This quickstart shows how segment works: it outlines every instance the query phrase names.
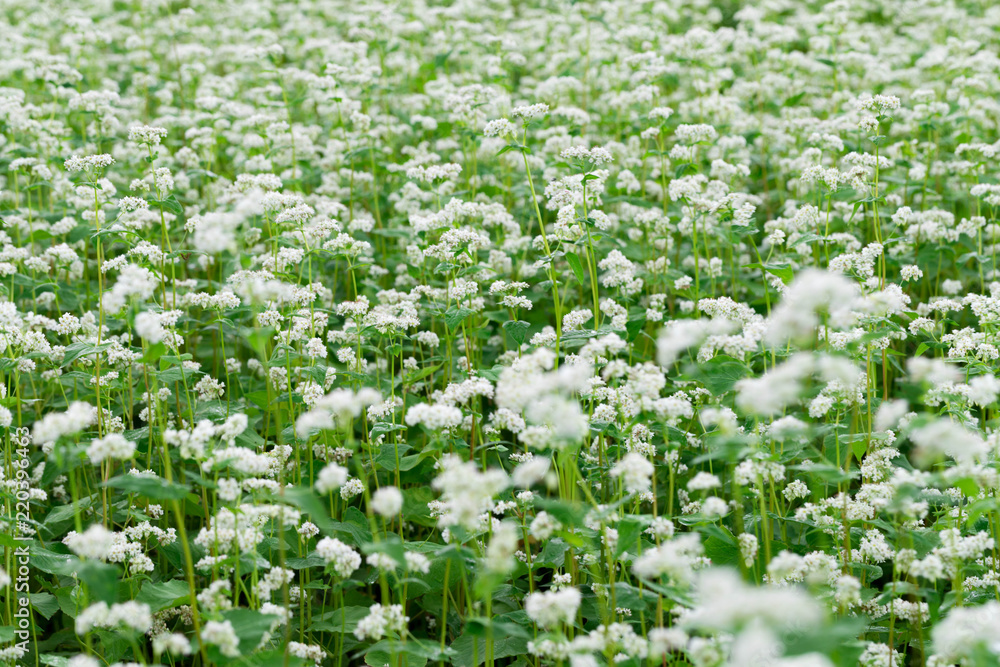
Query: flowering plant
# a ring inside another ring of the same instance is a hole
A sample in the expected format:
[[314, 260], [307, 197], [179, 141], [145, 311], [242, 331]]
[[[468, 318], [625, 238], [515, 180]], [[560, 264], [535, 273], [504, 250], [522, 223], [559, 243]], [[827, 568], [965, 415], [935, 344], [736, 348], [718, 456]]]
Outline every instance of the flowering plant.
[[977, 667], [1000, 664], [1000, 289], [996, 7], [974, 2], [839, 0], [830, 3], [582, 2], [342, 2], [82, 2], [4, 2], [0, 20], [6, 50], [0, 65], [0, 478], [0, 663], [80, 667], [148, 665], [637, 666]]

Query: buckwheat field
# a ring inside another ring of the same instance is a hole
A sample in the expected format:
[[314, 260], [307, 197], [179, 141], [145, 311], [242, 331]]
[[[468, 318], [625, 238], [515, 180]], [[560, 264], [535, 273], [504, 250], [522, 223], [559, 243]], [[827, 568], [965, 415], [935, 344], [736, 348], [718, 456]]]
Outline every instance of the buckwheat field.
[[37, 666], [620, 667], [982, 667], [1000, 665], [1000, 219], [1000, 6], [971, 0], [710, 2], [706, 0], [476, 0], [438, 1], [0, 0], [0, 80], [0, 547], [0, 663]]

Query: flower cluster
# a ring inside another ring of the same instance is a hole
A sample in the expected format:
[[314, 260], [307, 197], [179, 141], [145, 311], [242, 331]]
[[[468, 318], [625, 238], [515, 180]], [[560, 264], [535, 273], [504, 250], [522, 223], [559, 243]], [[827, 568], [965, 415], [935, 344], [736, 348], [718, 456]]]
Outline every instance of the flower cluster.
[[832, 2], [375, 2], [254, 0], [130, 3], [83, 0], [74, 3], [4, 2], [0, 81], [0, 486], [3, 496], [0, 584], [0, 664], [101, 665], [573, 667], [624, 666], [986, 667], [1000, 662], [1000, 83], [999, 12], [987, 2], [836, 0]]

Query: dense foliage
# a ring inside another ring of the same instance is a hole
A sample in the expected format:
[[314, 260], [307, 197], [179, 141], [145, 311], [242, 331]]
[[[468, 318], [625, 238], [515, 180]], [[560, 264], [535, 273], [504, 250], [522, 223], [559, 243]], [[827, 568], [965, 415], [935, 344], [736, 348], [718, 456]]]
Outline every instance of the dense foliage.
[[456, 2], [0, 0], [0, 432], [4, 442], [0, 660], [33, 665], [454, 665], [879, 667], [1000, 665], [1000, 379], [1000, 274], [998, 270], [1000, 9], [988, 2], [854, 0], [717, 3], [704, 0], [460, 0]]

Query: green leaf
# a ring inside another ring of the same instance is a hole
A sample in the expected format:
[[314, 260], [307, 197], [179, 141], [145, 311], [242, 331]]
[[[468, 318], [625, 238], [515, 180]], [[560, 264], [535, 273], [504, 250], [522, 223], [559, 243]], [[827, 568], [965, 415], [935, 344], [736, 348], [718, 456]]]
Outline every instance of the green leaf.
[[115, 630], [96, 629], [92, 632], [100, 639], [100, 650], [101, 658], [107, 661], [107, 664], [113, 664], [117, 663], [124, 658], [129, 649], [130, 645], [127, 632], [122, 632]]
[[190, 491], [190, 487], [174, 482], [170, 482], [163, 478], [141, 475], [122, 475], [109, 480], [101, 486], [114, 488], [138, 494], [144, 497], [157, 500], [168, 500], [172, 499], [179, 500], [185, 498]]
[[196, 374], [196, 371], [179, 367], [173, 367], [156, 373], [158, 379], [161, 383], [168, 384], [179, 382], [183, 382], [186, 378], [190, 378]]
[[675, 170], [675, 178], [680, 178], [690, 171], [691, 172], [695, 172], [697, 169], [692, 163], [688, 162], [680, 163]]
[[324, 613], [315, 620], [309, 628], [310, 632], [323, 632], [351, 634], [359, 622], [369, 614], [369, 608], [364, 606], [349, 606]]
[[455, 330], [467, 317], [475, 312], [469, 308], [461, 307], [456, 308], [454, 306], [449, 308], [445, 315], [445, 322], [449, 330]]
[[524, 343], [530, 325], [528, 322], [517, 320], [519, 321], [508, 321], [503, 323], [502, 327], [515, 342], [519, 346]]
[[429, 661], [439, 662], [446, 660], [450, 663], [455, 653], [452, 648], [441, 649], [440, 645], [436, 642], [419, 639], [410, 639], [403, 641], [387, 639], [378, 642], [369, 648], [365, 655], [366, 664], [377, 667], [395, 663], [402, 656], [401, 664], [410, 667], [421, 667]]
[[849, 472], [845, 472], [840, 468], [828, 463], [819, 463], [821, 464], [803, 465], [801, 464], [790, 466], [791, 469], [800, 471], [815, 477], [827, 483], [834, 484], [850, 481], [860, 476], [856, 469]]
[[714, 396], [718, 396], [727, 392], [741, 379], [750, 375], [750, 370], [743, 363], [723, 355], [719, 355], [708, 362], [698, 367], [696, 376]]
[[796, 106], [804, 97], [807, 91], [803, 91], [790, 97], [785, 100], [784, 106]]
[[278, 616], [262, 613], [248, 609], [233, 609], [223, 613], [223, 617], [231, 623], [236, 635], [240, 639], [239, 647], [240, 653], [246, 655], [257, 647], [265, 633], [270, 631], [272, 625], [279, 620]]
[[394, 471], [397, 469], [397, 461], [405, 455], [412, 448], [411, 445], [404, 443], [384, 443], [381, 447], [378, 455], [375, 460], [377, 465], [383, 470]]
[[[456, 653], [451, 663], [457, 667], [476, 667], [484, 663], [486, 658], [486, 637], [475, 637], [468, 633], [464, 633], [453, 642], [451, 647]], [[527, 653], [528, 638], [499, 635], [495, 631], [493, 641], [493, 655], [495, 659], [522, 655]]]
[[113, 565], [91, 560], [84, 561], [74, 558], [64, 563], [59, 574], [68, 575], [75, 575], [86, 584], [92, 600], [99, 600], [111, 604], [116, 602], [118, 582], [121, 576], [121, 568]]
[[705, 555], [711, 559], [712, 564], [721, 566], [726, 565], [733, 566], [737, 566], [741, 557], [739, 547], [734, 544], [724, 542], [716, 537], [708, 537], [704, 543]]
[[523, 154], [531, 154], [530, 150], [527, 146], [519, 144], [516, 142], [512, 142], [498, 151], [496, 155], [499, 156], [509, 151], [517, 151]]
[[411, 374], [406, 375], [405, 379], [407, 383], [415, 383], [431, 375], [439, 369], [441, 368], [441, 365], [435, 365], [419, 369]]
[[54, 535], [62, 535], [64, 529], [72, 523], [78, 513], [92, 506], [97, 496], [93, 495], [78, 499], [75, 508], [72, 503], [57, 507], [50, 512], [45, 518], [43, 525], [46, 531]]
[[972, 497], [976, 497], [980, 491], [978, 483], [972, 477], [965, 477], [952, 482], [953, 486], [958, 488], [967, 496]]
[[754, 263], [742, 266], [743, 268], [762, 269], [767, 272], [778, 277], [787, 284], [791, 282], [794, 277], [794, 272], [789, 264], [772, 262], [764, 264], [758, 263]]
[[71, 555], [52, 552], [37, 546], [31, 546], [30, 551], [32, 568], [48, 573], [53, 574], [61, 573], [68, 562], [77, 561], [75, 557]]
[[397, 431], [406, 431], [406, 426], [384, 422], [379, 422], [374, 424], [371, 430], [371, 438], [375, 438], [381, 435]]
[[614, 553], [616, 559], [626, 552], [636, 554], [639, 552], [639, 548], [638, 541], [641, 536], [644, 526], [636, 517], [627, 517], [619, 522], [617, 527], [618, 533], [618, 539]]
[[788, 247], [792, 248], [802, 244], [808, 244], [817, 241], [824, 241], [825, 237], [810, 233], [805, 233], [796, 238]]
[[99, 345], [89, 343], [79, 342], [67, 346], [60, 366], [65, 367], [69, 365], [79, 358], [84, 356], [88, 356], [111, 348], [111, 343], [103, 343]]
[[580, 284], [585, 284], [585, 276], [581, 260], [577, 254], [572, 252], [567, 252], [565, 256], [575, 276]]
[[626, 322], [627, 342], [633, 342], [638, 337], [646, 323], [646, 316], [644, 314], [629, 320]]
[[565, 561], [565, 554], [568, 550], [570, 545], [562, 539], [556, 537], [546, 541], [541, 553], [534, 562], [534, 566], [545, 565], [556, 568], [562, 568]]
[[58, 601], [55, 596], [45, 592], [33, 593], [28, 595], [30, 602], [32, 608], [46, 619], [50, 619], [59, 609]]
[[859, 439], [851, 442], [851, 447], [857, 461], [861, 463], [868, 449], [868, 442], [864, 439]]
[[257, 651], [250, 655], [234, 659], [230, 663], [241, 667], [308, 667], [312, 667], [316, 664], [312, 661], [287, 654], [287, 649], [283, 647], [277, 649]]
[[50, 667], [67, 667], [69, 660], [67, 657], [53, 654], [42, 654], [38, 657], [41, 663]]
[[344, 521], [340, 522], [331, 522], [335, 531], [347, 535], [356, 544], [360, 544], [372, 542], [372, 536], [367, 518], [357, 507], [349, 507], [344, 512]]
[[190, 592], [187, 582], [177, 579], [164, 582], [155, 583], [147, 581], [142, 587], [135, 599], [138, 602], [148, 604], [153, 613], [188, 602], [190, 598]]
[[173, 194], [172, 194], [165, 199], [159, 201], [158, 204], [165, 210], [175, 215], [179, 215], [183, 213], [183, 209], [181, 205]]

